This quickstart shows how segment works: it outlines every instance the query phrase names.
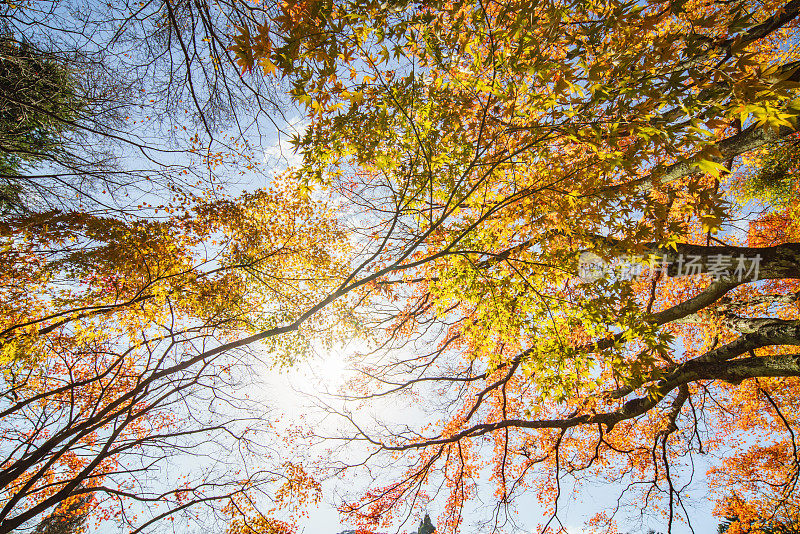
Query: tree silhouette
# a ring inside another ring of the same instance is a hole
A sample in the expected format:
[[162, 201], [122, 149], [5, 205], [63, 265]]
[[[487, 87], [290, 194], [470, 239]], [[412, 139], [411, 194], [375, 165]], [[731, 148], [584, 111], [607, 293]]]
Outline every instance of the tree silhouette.
[[417, 534], [434, 534], [435, 529], [427, 512], [424, 519], [420, 521], [420, 524], [418, 529]]

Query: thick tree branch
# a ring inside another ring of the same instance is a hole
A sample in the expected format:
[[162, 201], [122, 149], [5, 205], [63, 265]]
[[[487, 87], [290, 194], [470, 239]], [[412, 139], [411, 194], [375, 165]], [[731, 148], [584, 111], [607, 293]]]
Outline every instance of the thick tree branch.
[[609, 432], [616, 423], [642, 415], [654, 407], [669, 393], [684, 384], [700, 380], [720, 380], [736, 384], [748, 378], [779, 377], [800, 376], [800, 354], [791, 354], [765, 357], [754, 357], [729, 361], [704, 361], [696, 360], [683, 367], [680, 373], [661, 383], [653, 394], [628, 401], [618, 411], [582, 415], [570, 418], [533, 420], [511, 419], [475, 425], [451, 436], [445, 436], [403, 445], [392, 445], [382, 444], [383, 449], [397, 451], [422, 448], [440, 444], [453, 443], [463, 439], [478, 437], [499, 430], [509, 428], [540, 429], [566, 429], [584, 425], [605, 424]]
[[[441, 436], [409, 444], [397, 445], [380, 444], [386, 450], [404, 450], [454, 442], [467, 438], [472, 438], [506, 428], [553, 429], [564, 429], [584, 425], [603, 424], [610, 431], [616, 423], [642, 415], [654, 407], [672, 391], [689, 383], [701, 380], [720, 380], [737, 384], [748, 378], [800, 376], [800, 354], [784, 355], [735, 359], [760, 347], [775, 345], [800, 345], [800, 321], [789, 321], [773, 319], [768, 322], [761, 323], [757, 331], [742, 336], [733, 341], [677, 366], [665, 375], [647, 395], [629, 400], [619, 409], [611, 412], [585, 414], [559, 419], [528, 420], [518, 419], [505, 419], [500, 421], [475, 425], [450, 436]], [[607, 394], [607, 398], [623, 398], [643, 385], [644, 381], [640, 384], [629, 385]]]

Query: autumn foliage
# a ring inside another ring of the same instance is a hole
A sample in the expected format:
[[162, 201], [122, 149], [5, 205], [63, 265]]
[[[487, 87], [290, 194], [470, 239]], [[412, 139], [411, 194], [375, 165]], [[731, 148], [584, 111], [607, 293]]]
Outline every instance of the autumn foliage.
[[[620, 498], [588, 520], [588, 529], [615, 533], [629, 516], [645, 516], [667, 533], [691, 523], [695, 460], [708, 464], [706, 493], [730, 533], [776, 533], [798, 528], [800, 328], [800, 188], [798, 184], [798, 0], [755, 2], [572, 0], [489, 2], [328, 1], [191, 3], [165, 0], [151, 4], [90, 6], [111, 16], [96, 24], [78, 11], [9, 6], [8, 27], [37, 39], [52, 26], [54, 54], [80, 37], [85, 46], [57, 58], [75, 105], [68, 112], [4, 95], [56, 141], [51, 149], [13, 166], [0, 224], [0, 451], [0, 532], [51, 525], [115, 524], [129, 532], [183, 528], [184, 522], [234, 534], [291, 533], [323, 496], [322, 479], [347, 485], [339, 511], [364, 532], [388, 530], [437, 509], [436, 532], [513, 531], [516, 504], [535, 498], [548, 512], [538, 532], [565, 532], [564, 507], [574, 494], [610, 486]], [[355, 376], [333, 397], [319, 399], [328, 427], [310, 416], [278, 426], [258, 389], [259, 375], [350, 345]], [[292, 109], [301, 118], [292, 142], [300, 161], [293, 169], [266, 169], [265, 133]], [[116, 143], [108, 153], [81, 139]], [[86, 80], [108, 80], [109, 88], [88, 87]], [[303, 463], [287, 458], [307, 451]]]
[[[351, 409], [335, 410], [344, 428], [337, 439], [374, 447], [363, 462], [345, 458], [335, 473], [373, 473], [382, 466], [384, 477], [342, 504], [342, 511], [368, 529], [387, 524], [431, 502], [443, 509], [437, 523], [445, 533], [478, 527], [465, 523], [472, 503], [493, 486], [494, 508], [482, 525], [491, 532], [510, 525], [514, 501], [536, 495], [552, 514], [539, 528], [562, 531], [563, 480], [590, 488], [603, 483], [622, 484], [620, 504], [589, 521], [593, 529], [613, 531], [625, 505], [654, 515], [667, 531], [692, 518], [686, 498], [694, 457], [718, 458], [709, 474], [719, 517], [734, 517], [730, 530], [752, 531], [795, 521], [798, 466], [795, 433], [798, 327], [798, 200], [794, 153], [797, 106], [797, 3], [627, 2], [549, 2], [312, 3], [310, 9], [289, 8], [257, 29], [261, 39], [270, 36], [271, 48], [242, 61], [249, 66], [266, 61], [265, 74], [288, 78], [294, 98], [305, 106], [312, 125], [295, 141], [305, 160], [296, 174], [309, 183], [325, 185], [351, 201], [354, 210], [370, 212], [371, 270], [382, 277], [366, 287], [381, 315], [369, 320], [375, 351], [356, 359], [364, 377], [347, 386]], [[369, 425], [354, 407], [389, 397], [431, 409], [418, 425]], [[587, 256], [605, 266], [600, 277], [577, 276]], [[312, 431], [315, 440], [333, 436]]]

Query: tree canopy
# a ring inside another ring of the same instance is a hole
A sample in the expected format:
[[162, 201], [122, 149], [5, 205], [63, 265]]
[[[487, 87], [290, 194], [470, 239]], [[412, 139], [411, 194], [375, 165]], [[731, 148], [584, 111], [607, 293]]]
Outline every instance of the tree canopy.
[[2, 195], [2, 206], [4, 211], [21, 208], [23, 204], [20, 194], [23, 188], [19, 175], [23, 167], [53, 156], [63, 148], [63, 135], [69, 130], [68, 126], [86, 103], [76, 92], [75, 83], [66, 66], [39, 52], [26, 42], [17, 42], [7, 36], [0, 39], [0, 90], [4, 96], [0, 121], [2, 128], [0, 143], [0, 172], [3, 176]]
[[[429, 499], [440, 498], [446, 510], [437, 522], [445, 532], [460, 532], [465, 512], [487, 482], [494, 486], [495, 512], [484, 518], [490, 531], [514, 524], [510, 509], [522, 493], [535, 492], [552, 514], [541, 528], [561, 530], [562, 480], [621, 482], [621, 501], [592, 520], [594, 528], [613, 530], [617, 510], [629, 504], [663, 516], [665, 531], [692, 519], [686, 499], [695, 456], [719, 456], [708, 475], [719, 513], [738, 516], [735, 528], [757, 530], [755, 517], [797, 515], [796, 397], [798, 366], [797, 280], [800, 276], [796, 175], [791, 168], [798, 108], [797, 3], [630, 2], [594, 1], [381, 3], [356, 1], [299, 3], [257, 28], [243, 29], [234, 47], [244, 68], [291, 79], [293, 96], [306, 107], [311, 125], [295, 142], [305, 159], [297, 174], [312, 186], [323, 183], [369, 214], [372, 269], [383, 277], [369, 288], [381, 313], [370, 323], [377, 349], [360, 361], [363, 378], [344, 393], [352, 408], [334, 412], [351, 425], [336, 439], [372, 447], [363, 461], [344, 458], [336, 473], [383, 468], [387, 476], [343, 504], [342, 510], [367, 528], [388, 523]], [[371, 428], [354, 407], [390, 395], [408, 396], [432, 411], [418, 427], [386, 422]]]
[[[25, 207], [0, 218], [0, 364], [3, 370], [0, 397], [0, 531], [78, 529], [86, 522], [130, 532], [180, 530], [183, 522], [233, 534], [288, 532], [323, 493], [321, 481], [348, 484], [339, 511], [366, 532], [414, 526], [427, 508], [441, 510], [435, 532], [566, 531], [563, 509], [571, 494], [606, 486], [620, 498], [589, 520], [588, 529], [617, 533], [627, 514], [648, 514], [669, 534], [690, 525], [696, 465], [708, 465], [706, 492], [731, 534], [796, 528], [800, 509], [797, 431], [800, 377], [800, 186], [797, 179], [797, 116], [800, 112], [799, 2], [544, 0], [536, 2], [311, 0], [293, 3], [160, 1], [115, 4], [35, 2], [3, 7], [0, 138], [5, 178]], [[287, 430], [258, 391], [258, 376], [349, 342], [360, 349], [349, 357], [357, 376], [319, 404], [336, 431], [308, 415]], [[303, 125], [291, 140], [301, 161], [283, 173], [269, 167], [266, 156], [291, 121]], [[519, 525], [514, 504], [535, 497], [548, 511], [543, 523]]]

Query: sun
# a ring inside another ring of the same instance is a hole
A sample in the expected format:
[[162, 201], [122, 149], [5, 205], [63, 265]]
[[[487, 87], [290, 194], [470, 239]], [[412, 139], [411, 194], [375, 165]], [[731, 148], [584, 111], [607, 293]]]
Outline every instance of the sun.
[[309, 393], [318, 393], [322, 394], [339, 392], [354, 372], [351, 363], [353, 351], [343, 347], [327, 350], [315, 350], [313, 356], [305, 360], [298, 365], [298, 376], [306, 385], [301, 389]]

